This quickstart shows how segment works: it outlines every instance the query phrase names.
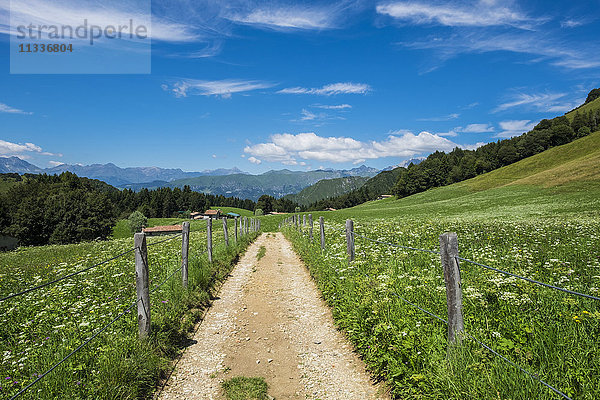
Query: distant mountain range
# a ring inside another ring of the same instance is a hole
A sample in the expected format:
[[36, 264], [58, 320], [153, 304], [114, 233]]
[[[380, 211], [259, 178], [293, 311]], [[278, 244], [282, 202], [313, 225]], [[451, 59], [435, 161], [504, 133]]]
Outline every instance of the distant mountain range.
[[192, 190], [210, 194], [256, 200], [262, 195], [266, 194], [278, 198], [295, 193], [324, 179], [330, 179], [346, 177], [373, 177], [380, 171], [376, 169], [362, 166], [348, 170], [326, 170], [306, 171], [274, 170], [258, 175], [238, 174], [219, 176], [201, 176], [192, 178], [180, 179], [169, 182], [159, 181], [124, 186], [137, 191], [144, 188], [153, 189], [161, 187], [182, 188], [189, 185]]
[[165, 169], [154, 167], [121, 168], [113, 164], [73, 165], [65, 164], [50, 168], [43, 169], [16, 157], [0, 157], [0, 173], [38, 173], [57, 174], [68, 171], [82, 177], [100, 180], [119, 188], [127, 188], [138, 191], [144, 188], [153, 189], [161, 187], [182, 188], [187, 185], [195, 191], [224, 196], [256, 200], [263, 194], [271, 195], [277, 198], [295, 193], [324, 179], [331, 179], [349, 177], [362, 177], [369, 178], [374, 176], [380, 171], [374, 168], [363, 166], [347, 170], [335, 170], [331, 169], [311, 171], [272, 170], [260, 175], [251, 175], [236, 168], [228, 169], [207, 170], [200, 172], [185, 172], [180, 169]]
[[122, 187], [126, 185], [157, 181], [164, 181], [168, 182], [173, 180], [201, 176], [218, 176], [234, 174], [249, 174], [236, 168], [230, 169], [225, 169], [207, 170], [200, 172], [185, 172], [180, 169], [164, 169], [156, 167], [139, 167], [121, 168], [111, 163], [105, 164], [81, 165], [72, 165], [64, 164], [49, 168], [42, 169], [17, 157], [0, 157], [0, 173], [16, 172], [21, 174], [28, 173], [34, 173], [59, 174], [65, 172], [71, 172], [81, 177], [101, 180], [111, 185], [118, 187]]
[[415, 158], [403, 161], [402, 163], [392, 166], [386, 167], [388, 168], [383, 169], [383, 171], [390, 171], [400, 167], [407, 168], [411, 163], [415, 165], [420, 164], [424, 159], [425, 161], [426, 157], [421, 157], [419, 158]]

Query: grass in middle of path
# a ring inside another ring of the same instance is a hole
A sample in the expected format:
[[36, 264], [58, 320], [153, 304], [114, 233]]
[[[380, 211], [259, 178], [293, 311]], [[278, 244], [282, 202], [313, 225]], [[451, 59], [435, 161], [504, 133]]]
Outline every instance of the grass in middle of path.
[[266, 252], [266, 247], [264, 246], [260, 246], [259, 250], [257, 254], [257, 261], [259, 261], [265, 256]]
[[268, 398], [267, 392], [268, 386], [264, 378], [258, 377], [235, 377], [222, 382], [222, 387], [228, 400], [267, 400]]

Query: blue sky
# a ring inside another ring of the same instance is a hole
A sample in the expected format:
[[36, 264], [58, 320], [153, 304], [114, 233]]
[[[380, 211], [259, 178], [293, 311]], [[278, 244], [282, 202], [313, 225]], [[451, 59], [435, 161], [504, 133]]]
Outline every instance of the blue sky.
[[[275, 169], [351, 168], [362, 163], [380, 169], [407, 159], [458, 146], [466, 148], [526, 132], [541, 119], [561, 115], [583, 102], [590, 89], [600, 86], [600, 1], [594, 1], [375, 1], [219, 1], [163, 0], [152, 2], [152, 73], [136, 75], [47, 74], [27, 75], [10, 74], [10, 46], [9, 1], [0, 0], [0, 141], [0, 156], [18, 156], [42, 167], [65, 163], [114, 163], [120, 166], [155, 166], [193, 171], [235, 167], [254, 173]], [[98, 12], [97, 5], [83, 1], [19, 0], [19, 15], [58, 22]], [[104, 17], [120, 11], [105, 4]]]

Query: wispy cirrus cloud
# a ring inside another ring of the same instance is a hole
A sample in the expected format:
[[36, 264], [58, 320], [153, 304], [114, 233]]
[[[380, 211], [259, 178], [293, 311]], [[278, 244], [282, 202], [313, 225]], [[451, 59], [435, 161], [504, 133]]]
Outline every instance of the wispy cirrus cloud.
[[452, 113], [445, 115], [436, 117], [420, 118], [416, 120], [420, 121], [435, 122], [448, 121], [453, 120], [459, 118], [460, 114], [456, 113]]
[[0, 113], [17, 114], [27, 115], [31, 115], [34, 113], [25, 111], [7, 105], [3, 103], [0, 103]]
[[495, 128], [490, 124], [484, 123], [486, 124], [479, 123], [475, 123], [477, 124], [470, 124], [463, 128], [464, 127], [459, 127], [455, 128], [456, 133], [457, 132], [468, 133], [487, 133], [494, 132]]
[[531, 130], [536, 124], [530, 120], [509, 120], [507, 121], [503, 121], [499, 123], [500, 127], [503, 130], [497, 134], [496, 137], [503, 138], [508, 138], [520, 135]]
[[193, 24], [182, 23], [172, 19], [150, 14], [150, 7], [144, 7], [133, 1], [120, 1], [104, 0], [102, 7], [98, 7], [97, 2], [88, 0], [58, 0], [49, 2], [44, 0], [21, 0], [9, 2], [0, 2], [0, 14], [10, 14], [12, 27], [10, 26], [8, 18], [0, 24], [0, 32], [7, 34], [18, 34], [14, 29], [18, 25], [29, 26], [49, 25], [60, 26], [66, 25], [76, 27], [82, 25], [86, 19], [89, 25], [108, 26], [129, 25], [130, 18], [134, 20], [137, 25], [145, 25], [148, 29], [149, 36], [154, 40], [169, 42], [192, 42], [201, 40], [202, 36]]
[[229, 98], [236, 93], [243, 93], [263, 89], [271, 88], [276, 85], [268, 82], [253, 80], [237, 80], [233, 79], [209, 81], [207, 80], [183, 79], [174, 83], [170, 86], [166, 84], [162, 85], [163, 90], [171, 92], [177, 97], [186, 97], [190, 95], [215, 96], [223, 98]]
[[398, 135], [392, 134], [382, 141], [372, 141], [366, 142], [347, 137], [324, 137], [311, 133], [290, 134], [288, 133], [271, 135], [270, 142], [247, 146], [243, 151], [256, 158], [272, 162], [280, 162], [286, 165], [297, 165], [301, 159], [315, 161], [340, 163], [351, 162], [355, 164], [361, 163], [368, 159], [375, 159], [389, 157], [409, 157], [438, 150], [451, 150], [458, 145], [445, 138], [428, 132], [422, 132], [417, 135], [410, 132], [404, 132]]
[[456, 27], [484, 27], [506, 25], [529, 29], [535, 21], [520, 11], [504, 3], [500, 6], [493, 1], [480, 1], [465, 5], [455, 2], [449, 2], [437, 4], [409, 1], [396, 1], [377, 5], [376, 10], [377, 12], [411, 24], [435, 24]]
[[496, 113], [508, 110], [514, 108], [521, 108], [543, 112], [565, 112], [569, 111], [578, 105], [583, 103], [583, 99], [574, 100], [566, 100], [568, 93], [534, 93], [530, 94], [524, 93], [518, 93], [514, 95], [507, 101], [497, 106], [492, 112]]
[[337, 83], [325, 85], [320, 88], [314, 88], [294, 87], [282, 89], [277, 93], [284, 94], [306, 94], [328, 96], [343, 94], [367, 94], [373, 90], [369, 84], [359, 83], [345, 82], [347, 83]]
[[233, 14], [226, 18], [237, 23], [252, 25], [274, 29], [300, 29], [304, 30], [325, 29], [330, 29], [335, 27], [336, 13], [332, 13], [332, 7], [322, 7], [318, 8], [312, 7], [302, 7], [298, 6], [288, 7], [281, 6], [273, 7], [264, 6], [242, 13]]
[[331, 105], [314, 104], [310, 107], [331, 110], [343, 110], [350, 109], [353, 107], [349, 104]]
[[511, 32], [500, 33], [483, 31], [473, 31], [441, 37], [432, 35], [425, 40], [398, 43], [397, 44], [410, 49], [429, 50], [434, 51], [441, 62], [454, 58], [462, 54], [467, 54], [471, 53], [480, 54], [492, 52], [508, 52], [531, 56], [530, 62], [537, 63], [545, 61], [555, 66], [576, 70], [600, 67], [600, 48], [596, 42], [581, 42], [571, 43], [567, 41], [546, 33], [531, 31], [515, 33]]

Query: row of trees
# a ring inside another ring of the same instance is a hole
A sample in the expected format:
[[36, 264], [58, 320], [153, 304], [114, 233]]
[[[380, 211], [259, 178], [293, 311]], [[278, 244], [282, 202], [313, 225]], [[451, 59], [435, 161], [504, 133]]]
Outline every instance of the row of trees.
[[[351, 207], [375, 199], [382, 194], [390, 193], [402, 198], [436, 187], [443, 186], [462, 181], [507, 165], [542, 152], [552, 147], [562, 145], [600, 130], [600, 109], [584, 111], [576, 109], [572, 120], [562, 116], [549, 120], [545, 118], [531, 131], [517, 137], [490, 143], [473, 150], [464, 150], [456, 147], [451, 153], [435, 152], [418, 164], [381, 173], [367, 182], [363, 187], [346, 194], [317, 202], [309, 206], [309, 210], [321, 210], [331, 207], [337, 209]], [[600, 97], [600, 89], [593, 89], [588, 96], [586, 104]]]
[[204, 194], [191, 191], [189, 187], [182, 189], [165, 188], [156, 190], [143, 190], [139, 192], [128, 190], [121, 191], [101, 181], [78, 177], [72, 173], [66, 172], [59, 175], [37, 175], [27, 174], [18, 178], [12, 175], [0, 176], [0, 180], [23, 181], [13, 186], [5, 193], [0, 195], [0, 234], [16, 237], [22, 245], [41, 245], [51, 243], [62, 244], [108, 238], [118, 218], [126, 218], [134, 211], [139, 211], [147, 217], [173, 217], [192, 210], [202, 212], [211, 207], [218, 206], [228, 206], [254, 210], [256, 205], [253, 201]]

